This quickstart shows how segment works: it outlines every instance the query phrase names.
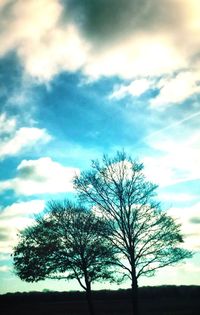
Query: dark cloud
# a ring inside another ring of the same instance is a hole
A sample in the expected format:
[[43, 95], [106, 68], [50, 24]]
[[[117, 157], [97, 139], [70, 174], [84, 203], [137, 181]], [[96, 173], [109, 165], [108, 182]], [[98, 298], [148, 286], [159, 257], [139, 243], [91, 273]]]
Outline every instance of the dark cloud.
[[85, 36], [98, 44], [99, 43], [106, 44], [111, 42], [120, 40], [125, 37], [137, 32], [159, 31], [165, 28], [172, 28], [180, 22], [183, 12], [179, 3], [173, 0], [162, 0], [164, 1], [156, 0], [112, 0], [70, 0], [66, 1], [61, 1], [65, 9], [65, 14], [64, 19], [69, 19], [69, 17], [75, 19], [77, 25], [79, 25], [80, 29]]
[[20, 180], [21, 179], [28, 180], [32, 180], [40, 182], [44, 182], [46, 181], [46, 177], [39, 175], [35, 165], [25, 165], [20, 167], [18, 172]]
[[19, 169], [19, 174], [20, 178], [27, 179], [28, 179], [34, 175], [35, 171], [35, 167], [33, 166], [24, 166]]
[[[1, 17], [5, 18], [3, 19], [5, 20], [11, 16], [12, 9], [16, 2], [16, 0], [7, 0], [4, 5], [0, 7], [0, 13]], [[0, 23], [2, 23], [3, 22], [1, 18], [1, 22]]]
[[200, 224], [200, 217], [193, 217], [190, 219], [190, 223], [195, 224]]

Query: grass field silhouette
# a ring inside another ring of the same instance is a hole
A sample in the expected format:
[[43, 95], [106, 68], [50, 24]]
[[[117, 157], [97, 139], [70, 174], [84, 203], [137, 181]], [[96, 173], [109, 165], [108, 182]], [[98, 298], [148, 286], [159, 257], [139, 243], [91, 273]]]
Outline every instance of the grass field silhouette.
[[[15, 314], [23, 315], [27, 314], [32, 315], [75, 315], [88, 314], [88, 310], [84, 292], [76, 291], [72, 292], [40, 292], [18, 293], [8, 293], [0, 296], [1, 312], [2, 315], [11, 315]], [[200, 308], [200, 286], [162, 286], [158, 287], [141, 287], [139, 293], [140, 315], [198, 315]], [[95, 311], [96, 315], [126, 315], [131, 314], [131, 294], [130, 290], [124, 290], [112, 291], [102, 290], [93, 292]]]

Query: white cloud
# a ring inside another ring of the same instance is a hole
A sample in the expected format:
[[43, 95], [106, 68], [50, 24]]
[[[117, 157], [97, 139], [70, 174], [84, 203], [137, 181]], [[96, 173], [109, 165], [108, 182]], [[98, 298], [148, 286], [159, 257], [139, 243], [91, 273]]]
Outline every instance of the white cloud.
[[78, 31], [75, 25], [69, 22], [65, 26], [61, 27], [62, 23], [58, 20], [61, 16], [62, 8], [58, 0], [42, 0], [38, 1], [32, 0], [27, 0], [26, 5], [21, 1], [16, 1], [13, 6], [10, 6], [11, 9], [9, 21], [5, 20], [7, 17], [2, 17], [3, 22], [1, 23], [7, 24], [7, 28], [1, 33], [0, 55], [3, 55], [14, 48], [23, 62], [26, 70], [31, 76], [38, 78], [43, 81], [47, 81], [49, 80], [60, 71], [75, 71], [79, 69], [85, 61], [88, 44], [79, 36]]
[[151, 83], [149, 80], [145, 79], [139, 79], [132, 82], [128, 85], [122, 85], [114, 87], [114, 91], [113, 92], [109, 97], [111, 99], [115, 98], [116, 99], [120, 99], [125, 97], [126, 95], [139, 96], [143, 94], [145, 92], [151, 87]]
[[43, 194], [48, 193], [71, 192], [73, 191], [73, 185], [72, 181], [74, 176], [79, 173], [79, 169], [69, 167], [65, 167], [48, 157], [44, 157], [37, 160], [23, 160], [17, 168], [18, 176], [12, 179], [0, 182], [0, 189], [3, 191], [9, 189], [15, 190], [16, 194], [26, 195]]
[[3, 262], [1, 261], [5, 261], [9, 260], [10, 256], [8, 255], [10, 254], [0, 253], [0, 261]]
[[10, 258], [8, 254], [2, 254], [1, 252], [0, 257], [0, 261], [8, 260]]
[[[25, 118], [27, 116], [29, 117], [34, 107], [34, 95], [32, 91], [31, 90], [31, 82], [30, 77], [28, 77], [24, 75], [22, 79], [19, 80], [20, 84], [13, 87], [13, 89], [12, 93], [7, 92], [7, 97], [5, 105], [5, 107], [10, 108], [16, 108], [20, 111], [21, 117], [21, 118]], [[24, 110], [26, 105], [27, 105], [28, 109], [28, 112]], [[18, 117], [19, 119], [19, 114]]]
[[170, 104], [175, 104], [179, 103], [179, 104], [184, 101], [191, 96], [195, 94], [200, 93], [199, 77], [200, 73], [196, 71], [185, 71], [187, 72], [182, 72], [177, 75], [174, 77], [165, 78], [160, 81], [156, 86], [156, 87], [160, 89], [160, 94], [159, 92], [158, 96], [153, 99], [152, 100], [150, 104], [155, 107], [158, 106], [164, 106]]
[[159, 194], [159, 199], [165, 201], [172, 202], [170, 203], [177, 202], [185, 202], [192, 201], [198, 199], [198, 197], [200, 196], [191, 194], [183, 193], [177, 193], [173, 192], [175, 193], [165, 193]]
[[45, 129], [41, 129], [32, 127], [22, 127], [9, 135], [8, 137], [4, 137], [0, 138], [0, 159], [2, 159], [6, 157], [6, 156], [15, 155], [21, 152], [21, 151], [34, 145], [38, 142], [42, 143], [46, 143], [50, 141], [51, 137], [47, 132]]
[[145, 167], [145, 173], [147, 178], [163, 187], [181, 182], [193, 180], [200, 179], [200, 149], [199, 145], [200, 137], [200, 132], [197, 130], [193, 130], [191, 126], [190, 126], [181, 133], [181, 138], [176, 132], [172, 132], [168, 131], [167, 133], [155, 135], [155, 137], [147, 139], [148, 145], [156, 152], [156, 156], [145, 156], [143, 160]]
[[163, 34], [158, 37], [151, 34], [142, 35], [137, 33], [134, 38], [131, 38], [115, 47], [112, 47], [104, 52], [90, 56], [84, 70], [87, 75], [96, 78], [103, 75], [108, 76], [119, 76], [126, 79], [130, 79], [139, 76], [158, 76], [162, 74], [166, 74], [186, 66], [186, 60], [184, 60], [184, 56], [180, 56], [176, 50], [171, 46], [167, 39], [165, 39]]
[[11, 253], [13, 248], [15, 245], [18, 239], [17, 235], [19, 231], [32, 224], [33, 222], [33, 215], [38, 213], [44, 209], [45, 204], [44, 200], [33, 200], [31, 201], [15, 203], [1, 210], [0, 217], [0, 231], [3, 231], [5, 236], [2, 240], [0, 238], [0, 243], [1, 253]]
[[44, 201], [42, 200], [31, 200], [33, 201], [15, 203], [3, 209], [3, 212], [1, 209], [1, 219], [5, 219], [14, 218], [20, 217], [26, 215], [26, 216], [31, 214], [40, 212], [43, 208], [44, 206]]
[[10, 118], [5, 114], [7, 113], [2, 113], [0, 116], [0, 135], [4, 134], [8, 134], [14, 131], [16, 127], [16, 118]]
[[[138, 1], [127, 1], [122, 10], [116, 11], [116, 4], [112, 1], [108, 7], [106, 0], [102, 2], [101, 10], [95, 10], [99, 5], [98, 1], [93, 5], [86, 5], [82, 2], [71, 3], [67, 1], [62, 3], [57, 0], [29, 0], [25, 2], [17, 0], [5, 9], [6, 13], [1, 15], [1, 34], [0, 55], [4, 55], [9, 51], [15, 49], [22, 61], [27, 72], [33, 76], [47, 81], [62, 70], [73, 71], [82, 70], [85, 74], [94, 78], [116, 75], [131, 79], [140, 76], [158, 76], [182, 69], [189, 68], [191, 58], [199, 52], [199, 35], [200, 25], [199, 21], [200, 5], [198, 0], [164, 1], [161, 6], [160, 1], [153, 1], [149, 4], [149, 0], [143, 0], [138, 8]], [[119, 20], [114, 29], [112, 23], [118, 16]], [[165, 4], [167, 10], [162, 10]], [[176, 11], [176, 18], [173, 17]], [[121, 5], [119, 0], [117, 5]], [[83, 6], [80, 12], [80, 6]]]
[[[57, 0], [42, 0], [40, 1], [28, 0], [25, 6], [22, 1], [15, 1], [10, 7], [10, 12], [7, 12], [7, 15], [2, 16], [2, 21], [1, 19], [3, 33], [2, 35], [0, 49], [1, 55], [14, 48], [23, 47], [27, 45], [32, 41], [39, 40], [46, 32], [50, 30], [54, 27], [61, 12], [61, 7]], [[3, 26], [6, 24], [6, 31]]]
[[[200, 137], [199, 129], [195, 130], [190, 123], [183, 130], [181, 127], [181, 135], [178, 129], [176, 131], [172, 129], [165, 132], [156, 134], [148, 139], [148, 143], [155, 154], [154, 156], [146, 156], [144, 159], [144, 171], [146, 176], [149, 180], [158, 184], [162, 188], [161, 199], [172, 203], [175, 202], [195, 202], [195, 204], [190, 206], [174, 207], [168, 210], [169, 214], [178, 219], [182, 227], [182, 231], [185, 236], [185, 247], [195, 251], [199, 250], [200, 233], [198, 220], [199, 216], [199, 209], [200, 205], [199, 200], [199, 196], [194, 194], [192, 191], [192, 187], [188, 186], [188, 193], [180, 192], [176, 193], [176, 187], [173, 188], [174, 193], [169, 193], [165, 191], [165, 187], [193, 180], [200, 180], [200, 149], [199, 145]], [[198, 115], [192, 114], [188, 117], [197, 118]]]
[[[131, 24], [134, 20], [136, 24], [123, 36], [124, 29], [118, 30], [119, 35], [119, 39], [112, 43], [112, 33], [117, 34], [115, 30], [111, 31], [110, 40], [111, 44], [106, 46], [101, 49], [96, 49], [94, 53], [89, 55], [87, 63], [85, 66], [85, 73], [95, 78], [102, 75], [110, 76], [115, 75], [128, 79], [134, 78], [138, 76], [159, 76], [177, 71], [182, 69], [191, 68], [191, 58], [199, 52], [199, 46], [198, 35], [200, 28], [199, 18], [200, 10], [200, 4], [198, 0], [187, 1], [189, 0], [177, 1], [166, 1], [161, 5], [160, 1], [154, 1], [149, 4], [149, 1], [144, 1], [141, 5], [126, 22], [126, 26]], [[144, 14], [148, 12], [148, 8], [150, 10], [149, 15], [145, 18], [139, 14]], [[174, 12], [176, 12], [176, 19], [173, 20]], [[166, 5], [166, 10], [163, 10], [163, 5]], [[156, 21], [153, 20], [156, 14]], [[161, 12], [156, 12], [157, 8]], [[133, 15], [137, 11], [137, 16]], [[143, 5], [144, 11], [142, 10]]]
[[200, 72], [193, 70], [188, 71], [182, 71], [175, 75], [168, 75], [158, 80], [151, 78], [150, 79], [142, 78], [133, 81], [128, 85], [122, 85], [114, 87], [114, 92], [108, 97], [111, 99], [120, 99], [128, 95], [137, 96], [137, 97], [141, 95], [145, 92], [150, 89], [155, 89], [159, 90], [159, 94], [150, 100], [150, 105], [154, 108], [162, 108], [166, 106], [175, 104], [179, 104], [183, 102], [192, 96], [200, 93], [200, 87], [199, 80]]
[[199, 212], [200, 206], [200, 202], [198, 202], [194, 205], [189, 207], [176, 208], [172, 208], [168, 210], [169, 215], [178, 220], [178, 221], [181, 225], [181, 229], [184, 236], [184, 238], [185, 242], [184, 247], [190, 250], [196, 251], [200, 251], [200, 231], [199, 226], [200, 228], [200, 223], [198, 222], [193, 222], [192, 219], [195, 221], [197, 217], [198, 218], [200, 219]]
[[[186, 285], [198, 285], [200, 284], [199, 279], [197, 275], [200, 271], [199, 264], [197, 265], [195, 261], [195, 255], [193, 259], [188, 259], [184, 261], [179, 263], [179, 265], [175, 266], [168, 266], [157, 271], [156, 275], [154, 277], [148, 278], [144, 277], [144, 278], [139, 279], [140, 285], [147, 286], [171, 285], [181, 285], [179, 284]], [[170, 278], [169, 276], [170, 273]]]
[[167, 157], [155, 157], [147, 156], [143, 158], [144, 165], [145, 167], [144, 172], [147, 179], [160, 186], [161, 187], [172, 185], [181, 181], [181, 179], [177, 177], [176, 173], [173, 166], [172, 160]]
[[48, 81], [55, 75], [61, 71], [74, 71], [79, 70], [81, 66], [85, 63], [86, 56], [87, 46], [81, 39], [75, 26], [71, 24], [64, 29], [56, 29], [51, 31], [51, 35], [47, 37], [44, 41], [38, 43], [37, 41], [30, 46], [28, 45], [22, 48], [20, 48], [19, 53], [26, 61], [25, 67], [27, 72], [32, 76], [37, 77], [41, 80]]
[[10, 267], [6, 265], [2, 265], [4, 266], [0, 266], [0, 272], [8, 272], [10, 269]]

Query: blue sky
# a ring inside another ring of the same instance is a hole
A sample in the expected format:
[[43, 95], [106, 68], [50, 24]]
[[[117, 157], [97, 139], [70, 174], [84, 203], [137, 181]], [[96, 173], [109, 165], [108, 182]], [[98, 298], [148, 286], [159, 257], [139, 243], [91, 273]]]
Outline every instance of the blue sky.
[[47, 200], [74, 196], [72, 181], [74, 175], [89, 167], [92, 159], [101, 158], [104, 153], [111, 155], [122, 149], [144, 163], [146, 178], [159, 185], [158, 197], [168, 212], [182, 224], [182, 231], [185, 237], [185, 247], [194, 251], [194, 258], [179, 266], [165, 268], [153, 278], [140, 279], [140, 285], [179, 284], [200, 284], [198, 276], [200, 269], [199, 245], [200, 241], [200, 197], [199, 193], [200, 175], [200, 73], [199, 69], [200, 61], [199, 33], [200, 29], [200, 4], [198, 0], [139, 0], [100, 0], [86, 1], [32, 0], [22, 1], [0, 0], [0, 279], [0, 292], [39, 290], [46, 288], [58, 290], [80, 289], [76, 282], [71, 283], [47, 281], [31, 284], [20, 281], [13, 273], [10, 255], [17, 240], [17, 231], [32, 223], [33, 214], [42, 210]]

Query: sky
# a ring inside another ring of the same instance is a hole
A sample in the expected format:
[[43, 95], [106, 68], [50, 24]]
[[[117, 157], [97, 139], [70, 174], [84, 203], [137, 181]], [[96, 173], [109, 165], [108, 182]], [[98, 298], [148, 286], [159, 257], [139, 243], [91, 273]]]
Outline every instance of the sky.
[[[0, 0], [0, 281], [0, 293], [49, 289], [50, 290], [80, 290], [78, 282], [52, 281], [47, 280], [32, 284], [20, 281], [13, 272], [11, 252], [17, 241], [17, 232], [33, 223], [34, 215], [43, 210], [47, 201], [52, 199], [73, 198], [74, 192], [72, 182], [73, 176], [90, 167], [92, 159], [101, 159], [103, 154], [114, 155], [116, 151], [124, 149], [131, 157], [144, 163], [144, 172], [148, 180], [159, 185], [157, 197], [168, 213], [180, 222], [185, 241], [184, 246], [194, 252], [193, 258], [178, 266], [165, 268], [159, 271], [154, 278], [139, 278], [139, 285], [162, 285], [166, 284], [187, 285], [200, 285], [200, 209], [200, 67], [200, 0], [194, 0], [25, 0]], [[120, 288], [113, 285], [96, 284], [93, 288]], [[120, 287], [129, 287], [129, 282]]]

